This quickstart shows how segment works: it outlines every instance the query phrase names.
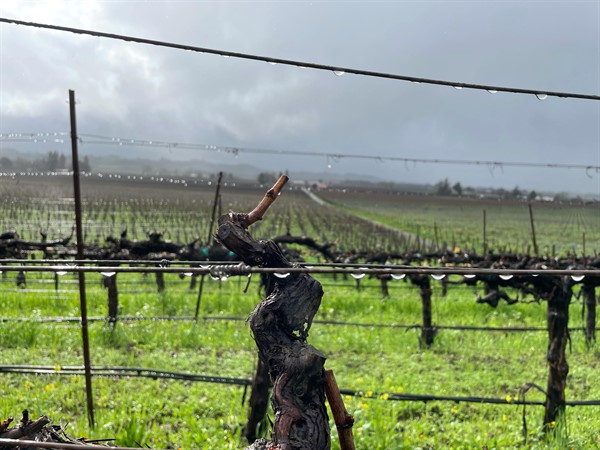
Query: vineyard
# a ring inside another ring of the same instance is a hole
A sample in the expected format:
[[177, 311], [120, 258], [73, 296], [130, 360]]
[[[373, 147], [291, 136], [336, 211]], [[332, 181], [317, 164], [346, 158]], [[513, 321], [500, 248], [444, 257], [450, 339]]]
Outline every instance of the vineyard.
[[[599, 355], [595, 345], [595, 318], [590, 327], [590, 297], [594, 306], [598, 276], [585, 273], [599, 268], [600, 217], [597, 205], [534, 204], [478, 199], [449, 199], [341, 189], [317, 192], [325, 204], [318, 204], [301, 190], [290, 186], [251, 231], [254, 238], [277, 240], [289, 258], [309, 264], [315, 269], [336, 263], [337, 273], [314, 273], [325, 293], [307, 339], [327, 356], [325, 367], [334, 370], [349, 412], [355, 417], [354, 436], [357, 448], [593, 448], [600, 445], [597, 420], [600, 392], [595, 376]], [[91, 346], [97, 427], [87, 428], [81, 359], [77, 279], [74, 271], [3, 271], [1, 305], [2, 391], [6, 393], [0, 419], [19, 413], [24, 408], [68, 423], [69, 434], [114, 439], [117, 445], [162, 448], [244, 448], [251, 387], [259, 359], [246, 319], [268, 287], [260, 277], [237, 276], [221, 266], [218, 276], [209, 271], [200, 294], [193, 261], [205, 261], [216, 246], [209, 238], [216, 180], [153, 179], [120, 175], [90, 175], [82, 180], [85, 248], [91, 260], [116, 260], [121, 267], [129, 267], [128, 259], [147, 267], [172, 269], [154, 277], [155, 272], [93, 273], [87, 275]], [[1, 232], [12, 233], [3, 248], [7, 264], [25, 269], [33, 261], [76, 257], [71, 240], [74, 220], [70, 177], [46, 176], [0, 177]], [[219, 186], [218, 217], [230, 211], [250, 211], [268, 187], [228, 182]], [[462, 274], [464, 267], [488, 270], [514, 269], [516, 275]], [[434, 274], [411, 272], [408, 268], [428, 265], [460, 271]], [[555, 393], [547, 389], [548, 368], [564, 375]], [[543, 270], [578, 269], [587, 275], [541, 276]], [[268, 437], [272, 411], [255, 428], [259, 435]], [[109, 278], [118, 289], [118, 305], [111, 315]], [[547, 322], [547, 312], [554, 313], [565, 323]], [[136, 250], [139, 243], [156, 244], [151, 251]], [[332, 448], [339, 448], [336, 434], [332, 432]], [[573, 293], [562, 297], [553, 293], [562, 289]], [[556, 366], [552, 360], [554, 350], [561, 360]], [[218, 260], [234, 256], [225, 251]], [[386, 273], [386, 267], [405, 268]]]

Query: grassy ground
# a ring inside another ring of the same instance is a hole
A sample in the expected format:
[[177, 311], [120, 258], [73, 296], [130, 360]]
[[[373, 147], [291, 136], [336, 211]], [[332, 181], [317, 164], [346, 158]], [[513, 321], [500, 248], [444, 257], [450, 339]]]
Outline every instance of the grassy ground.
[[[529, 405], [523, 418], [523, 407], [512, 404], [528, 382], [545, 388], [547, 373], [545, 358], [547, 339], [545, 332], [510, 333], [440, 330], [431, 349], [419, 347], [419, 329], [314, 323], [308, 340], [328, 356], [326, 367], [334, 370], [340, 387], [362, 391], [362, 396], [345, 398], [348, 410], [356, 417], [354, 433], [358, 449], [600, 448], [600, 407], [567, 407], [566, 423], [558, 423], [549, 438], [541, 432], [543, 408]], [[2, 321], [0, 325], [0, 364], [44, 364], [57, 369], [49, 375], [0, 374], [0, 419], [29, 408], [32, 417], [45, 413], [76, 437], [115, 438], [118, 445], [195, 449], [244, 449], [240, 434], [247, 412], [243, 387], [216, 384], [141, 378], [94, 377], [93, 384], [97, 426], [91, 430], [86, 423], [84, 378], [61, 375], [62, 366], [83, 364], [79, 324]], [[221, 283], [207, 279], [201, 307], [201, 321], [120, 321], [114, 331], [103, 322], [90, 323], [91, 357], [94, 366], [114, 365], [246, 378], [253, 376], [257, 353], [245, 319], [260, 299], [254, 280], [247, 295], [243, 293], [245, 282], [233, 278]], [[105, 236], [127, 228], [131, 238], [144, 239], [146, 230], [155, 229], [171, 233], [165, 237], [180, 242], [207, 235], [212, 187], [185, 186], [155, 181], [118, 183], [83, 180], [86, 241], [103, 243]], [[487, 209], [489, 244], [521, 250], [529, 245], [528, 214], [524, 205], [445, 201], [439, 203], [406, 197], [362, 197], [355, 193], [341, 202], [352, 210], [431, 240], [480, 249], [482, 209]], [[325, 294], [317, 319], [376, 324], [419, 324], [422, 316], [418, 291], [405, 281], [390, 281], [390, 297], [383, 299], [376, 280], [361, 279], [362, 290], [357, 291], [353, 281], [322, 276]], [[39, 239], [39, 227], [46, 228], [50, 240], [69, 232], [73, 219], [68, 180], [0, 180], [1, 231], [15, 228], [24, 238]], [[265, 238], [283, 233], [306, 234], [322, 242], [337, 239], [338, 247], [374, 248], [388, 239], [343, 211], [313, 205], [302, 193], [286, 191], [255, 234]], [[477, 305], [471, 288], [452, 286], [445, 298], [434, 280], [433, 312], [436, 325], [515, 326], [545, 327], [545, 304]], [[14, 272], [0, 280], [0, 318], [79, 316], [79, 300], [73, 275], [62, 276], [55, 292], [51, 275], [28, 275], [28, 289], [15, 289]], [[158, 294], [152, 276], [118, 274], [121, 316], [193, 316], [198, 292], [189, 290], [189, 279], [166, 275], [167, 292]], [[534, 209], [542, 252], [550, 252], [553, 245], [562, 253], [582, 249], [581, 235], [586, 232], [589, 253], [600, 251], [591, 244], [600, 242], [599, 209], [558, 208]], [[582, 332], [572, 332], [567, 400], [600, 399], [597, 373], [600, 350], [585, 348]], [[443, 402], [400, 402], [387, 399], [390, 393], [491, 397], [510, 400], [502, 405]], [[106, 295], [98, 273], [87, 275], [89, 316], [106, 316]], [[263, 191], [250, 194], [224, 187], [223, 210], [247, 211]], [[571, 326], [581, 326], [581, 302], [575, 298], [571, 311]], [[543, 400], [543, 394], [532, 388], [525, 397], [529, 400]], [[243, 320], [216, 320], [212, 317], [237, 317]], [[334, 432], [332, 448], [340, 448]]]
[[[419, 348], [418, 330], [383, 327], [338, 326], [315, 323], [308, 340], [328, 356], [327, 368], [333, 369], [340, 387], [362, 391], [363, 397], [345, 397], [347, 408], [356, 418], [354, 433], [358, 449], [475, 448], [599, 448], [598, 407], [567, 408], [566, 430], [559, 426], [559, 438], [548, 443], [541, 431], [543, 408], [529, 405], [525, 413], [527, 429], [523, 435], [522, 406], [442, 402], [401, 402], [386, 400], [389, 393], [402, 393], [518, 399], [521, 387], [530, 382], [545, 388], [547, 369], [545, 362], [546, 334], [537, 332], [520, 333], [440, 331], [431, 349]], [[245, 421], [244, 388], [224, 385], [134, 378], [93, 378], [97, 423], [94, 430], [87, 428], [83, 377], [59, 375], [61, 366], [82, 364], [79, 325], [3, 322], [0, 326], [1, 364], [46, 364], [57, 369], [56, 375], [0, 375], [0, 388], [4, 394], [0, 409], [0, 416], [17, 415], [27, 407], [33, 416], [46, 413], [56, 422], [66, 423], [70, 435], [98, 438], [115, 437], [118, 445], [148, 445], [155, 448], [234, 449], [245, 447], [239, 433]], [[113, 331], [103, 322], [90, 323], [92, 364], [127, 366], [236, 377], [252, 377], [257, 354], [246, 322], [203, 319], [198, 322], [164, 321], [120, 322]], [[412, 325], [420, 322], [419, 293], [403, 281], [393, 281], [390, 298], [383, 299], [375, 280], [361, 279], [362, 289], [357, 291], [352, 280], [335, 282], [329, 277], [322, 278], [326, 293], [316, 320]], [[438, 286], [434, 284], [434, 321], [439, 325], [462, 324], [498, 326], [545, 326], [545, 304], [500, 305], [495, 309], [474, 303], [474, 294], [460, 287], [453, 287], [444, 299]], [[155, 293], [152, 277], [120, 274], [119, 279], [121, 315], [193, 315], [197, 293], [188, 289], [189, 278], [167, 277], [167, 293]], [[4, 317], [78, 315], [78, 297], [75, 291], [40, 295], [34, 278], [43, 279], [43, 275], [30, 276], [27, 290], [16, 290], [10, 275], [3, 281], [0, 305]], [[207, 279], [201, 315], [246, 317], [259, 299], [254, 281], [247, 294], [242, 294], [243, 284], [234, 278], [221, 283]], [[584, 347], [582, 333], [573, 331], [567, 399], [600, 399], [597, 371], [600, 351]], [[106, 293], [100, 285], [100, 275], [88, 275], [89, 316], [106, 314]], [[579, 327], [581, 304], [572, 305], [571, 324]], [[60, 287], [64, 292], [75, 288], [70, 275], [63, 276]], [[525, 397], [529, 400], [542, 400], [544, 395], [532, 389]], [[333, 449], [339, 448], [334, 434]]]

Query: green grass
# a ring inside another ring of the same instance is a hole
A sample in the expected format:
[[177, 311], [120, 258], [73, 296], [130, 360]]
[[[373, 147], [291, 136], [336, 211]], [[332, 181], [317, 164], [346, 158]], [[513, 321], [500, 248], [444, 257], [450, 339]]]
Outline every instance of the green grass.
[[[517, 399], [524, 384], [533, 382], [545, 388], [547, 369], [545, 361], [546, 333], [463, 332], [441, 329], [431, 349], [419, 348], [419, 329], [410, 329], [339, 326], [314, 323], [308, 340], [328, 356], [326, 367], [334, 370], [340, 387], [362, 391], [363, 397], [344, 397], [348, 410], [355, 418], [354, 435], [358, 448], [383, 449], [448, 448], [595, 448], [599, 446], [598, 407], [567, 408], [566, 428], [561, 428], [558, 439], [549, 439], [542, 431], [543, 407], [530, 406], [526, 408], [527, 441], [523, 438], [522, 406], [434, 402], [409, 402], [385, 401], [386, 393], [401, 393], [508, 398]], [[0, 375], [0, 388], [4, 394], [0, 416], [17, 415], [27, 407], [33, 416], [47, 413], [55, 422], [66, 424], [70, 435], [97, 438], [115, 438], [118, 445], [135, 446], [135, 442], [157, 448], [244, 449], [240, 434], [248, 407], [242, 404], [243, 388], [216, 384], [145, 379], [93, 378], [97, 425], [92, 431], [87, 425], [83, 377], [56, 375]], [[103, 321], [89, 324], [92, 365], [117, 365], [236, 377], [252, 377], [256, 361], [256, 350], [247, 324], [242, 321], [202, 320], [198, 322], [164, 321], [119, 322], [113, 331]], [[322, 276], [326, 294], [316, 319], [387, 324], [419, 324], [421, 315], [418, 292], [403, 281], [390, 282], [391, 298], [382, 298], [376, 280], [361, 279], [362, 290], [356, 291], [353, 280], [334, 282], [330, 276]], [[0, 324], [1, 364], [45, 364], [53, 367], [82, 364], [79, 324], [4, 323]], [[460, 324], [499, 326], [545, 326], [545, 304], [500, 305], [495, 310], [486, 305], [476, 305], [471, 290], [453, 286], [443, 299], [440, 287], [434, 282], [434, 322], [441, 325]], [[118, 275], [122, 315], [193, 315], [197, 293], [188, 289], [189, 280], [167, 275], [167, 293], [157, 293], [152, 278], [136, 274]], [[3, 316], [45, 316], [77, 314], [78, 300], [76, 293], [62, 294], [49, 301], [38, 293], [12, 289], [10, 274], [1, 297]], [[201, 315], [246, 317], [259, 299], [255, 280], [246, 295], [242, 293], [244, 283], [231, 279], [223, 283], [206, 280]], [[596, 382], [600, 351], [586, 348], [581, 332], [573, 332], [567, 399], [600, 399], [600, 384]], [[90, 315], [106, 315], [106, 293], [99, 283], [100, 275], [88, 275]], [[571, 311], [571, 326], [580, 326], [580, 304], [575, 302]], [[544, 395], [532, 389], [525, 398], [542, 401]], [[334, 431], [333, 449], [339, 448]]]
[[[553, 433], [542, 433], [543, 407], [529, 405], [525, 412], [527, 429], [524, 435], [522, 406], [442, 402], [404, 402], [385, 400], [389, 393], [433, 394], [443, 396], [473, 396], [516, 399], [526, 384], [547, 385], [546, 333], [471, 332], [440, 329], [432, 348], [420, 348], [418, 328], [376, 327], [314, 323], [308, 340], [327, 355], [326, 367], [334, 370], [340, 387], [361, 391], [363, 396], [343, 399], [356, 420], [354, 431], [357, 449], [493, 449], [600, 448], [600, 407], [568, 407], [565, 422], [557, 422]], [[93, 384], [97, 426], [91, 430], [86, 422], [84, 378], [59, 374], [62, 366], [83, 364], [80, 324], [0, 321], [0, 364], [41, 364], [56, 367], [56, 373], [45, 375], [0, 374], [0, 417], [17, 416], [27, 407], [33, 417], [44, 413], [75, 437], [114, 438], [117, 445], [194, 449], [244, 449], [240, 433], [247, 415], [243, 388], [216, 384], [134, 378], [94, 377]], [[257, 238], [287, 233], [309, 235], [320, 242], [336, 241], [336, 249], [402, 249], [403, 242], [346, 212], [351, 211], [431, 240], [454, 245], [481, 250], [482, 209], [487, 211], [489, 246], [521, 251], [530, 245], [529, 218], [525, 205], [468, 201], [458, 202], [421, 197], [356, 194], [339, 197], [329, 192], [328, 199], [345, 204], [345, 210], [314, 206], [303, 194], [287, 190], [265, 219], [252, 230]], [[222, 283], [206, 278], [199, 323], [187, 321], [120, 321], [113, 330], [103, 321], [89, 323], [92, 365], [98, 366], [123, 366], [247, 378], [253, 375], [258, 355], [248, 326], [244, 321], [207, 319], [203, 316], [246, 318], [259, 300], [256, 278], [244, 295], [245, 280], [232, 278]], [[169, 232], [166, 238], [181, 242], [207, 236], [212, 190], [155, 183], [106, 183], [83, 179], [86, 242], [103, 243], [105, 236], [127, 228], [130, 238], [142, 239], [150, 228]], [[382, 298], [377, 280], [364, 278], [358, 291], [354, 280], [319, 276], [326, 292], [316, 320], [413, 325], [421, 323], [421, 307], [418, 291], [405, 280], [390, 281], [390, 298]], [[70, 180], [23, 179], [18, 183], [1, 179], [2, 231], [14, 228], [26, 239], [39, 239], [39, 227], [49, 230], [49, 240], [69, 232], [74, 219], [69, 201], [54, 200], [70, 196]], [[16, 289], [13, 271], [0, 279], [0, 317], [12, 318], [79, 317], [79, 301], [75, 275], [61, 275], [57, 292], [50, 274], [28, 274], [27, 289]], [[513, 326], [545, 327], [545, 303], [507, 305], [503, 302], [495, 309], [475, 303], [473, 288], [450, 286], [447, 297], [442, 297], [440, 284], [433, 282], [433, 318], [436, 325]], [[197, 292], [189, 289], [189, 279], [166, 274], [167, 292], [157, 293], [153, 275], [118, 274], [120, 316], [191, 316], [195, 311]], [[586, 233], [588, 255], [600, 251], [600, 218], [598, 209], [536, 204], [533, 209], [542, 253], [581, 253], [582, 235]], [[574, 331], [569, 352], [568, 400], [600, 399], [600, 385], [597, 381], [600, 348], [586, 348], [582, 332]], [[86, 274], [88, 316], [106, 316], [107, 293], [98, 274]], [[224, 189], [223, 210], [248, 211], [264, 192]], [[581, 327], [581, 300], [572, 299], [570, 326]], [[526, 393], [527, 400], [543, 400], [543, 394], [534, 389]], [[332, 449], [340, 449], [334, 430]]]

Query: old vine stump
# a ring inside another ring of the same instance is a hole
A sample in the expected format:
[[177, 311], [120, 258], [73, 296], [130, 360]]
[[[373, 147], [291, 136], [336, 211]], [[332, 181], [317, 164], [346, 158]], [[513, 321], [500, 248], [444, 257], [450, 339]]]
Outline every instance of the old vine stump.
[[[320, 283], [306, 273], [288, 273], [280, 277], [270, 275], [273, 288], [268, 296], [260, 302], [250, 316], [249, 321], [261, 358], [267, 365], [273, 385], [272, 404], [275, 416], [271, 441], [258, 440], [248, 449], [293, 450], [326, 450], [330, 448], [330, 436], [329, 423], [325, 405], [324, 376], [325, 356], [306, 341], [311, 324], [320, 304], [323, 293]], [[248, 214], [230, 213], [219, 217], [217, 237], [225, 246], [240, 257], [246, 265], [270, 268], [291, 268], [295, 266], [286, 259], [277, 245], [271, 241], [257, 241], [246, 231], [250, 225], [261, 219], [267, 209], [276, 198], [287, 181], [287, 177], [281, 177], [256, 208]]]

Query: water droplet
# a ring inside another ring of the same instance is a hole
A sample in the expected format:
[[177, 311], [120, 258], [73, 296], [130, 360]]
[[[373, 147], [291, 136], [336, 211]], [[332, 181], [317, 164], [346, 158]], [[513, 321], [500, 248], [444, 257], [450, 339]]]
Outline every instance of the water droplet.
[[277, 62], [269, 61], [268, 60], [268, 64], [273, 65], [277, 65]]
[[406, 276], [406, 274], [391, 274], [391, 276], [393, 279], [400, 280], [405, 278]]
[[463, 274], [464, 278], [469, 279], [475, 278], [477, 276], [474, 274], [464, 274], [464, 276]]
[[333, 73], [337, 76], [341, 76], [345, 74], [345, 71], [339, 70], [334, 70]]
[[55, 273], [59, 276], [62, 276], [68, 273], [66, 272], [68, 271], [58, 271]]
[[368, 268], [361, 268], [358, 270], [362, 270], [360, 271], [351, 273], [351, 276], [356, 279], [360, 279], [364, 277], [366, 274], [363, 272], [361, 272], [363, 270], [368, 270]]
[[101, 272], [101, 273], [103, 276], [108, 278], [114, 276], [116, 272]]
[[219, 275], [213, 274], [211, 272], [210, 277], [211, 279], [216, 281], [221, 279], [221, 277]]
[[225, 274], [223, 274], [218, 278], [216, 278], [223, 282], [228, 280], [229, 276]]
[[497, 90], [489, 89], [486, 91], [491, 94], [495, 94], [499, 92]]
[[571, 277], [574, 281], [578, 282], [583, 280], [585, 277], [585, 275], [571, 275]]
[[291, 274], [288, 272], [284, 273], [274, 273], [274, 276], [278, 278], [286, 278]]
[[441, 280], [445, 278], [446, 274], [431, 274], [431, 277], [436, 280]]
[[199, 268], [205, 270], [209, 269], [210, 266], [208, 265], [200, 265]]
[[507, 275], [502, 274], [504, 275], [499, 275], [499, 277], [503, 280], [509, 280], [513, 278], [513, 275], [511, 274], [505, 274]]
[[184, 276], [190, 277], [194, 274], [191, 272], [184, 272], [184, 274], [183, 272]]
[[462, 90], [464, 88], [461, 86], [453, 86], [454, 88], [458, 90]]
[[536, 96], [539, 100], [543, 100], [547, 99], [548, 95], [544, 93], [539, 93], [534, 95], [536, 95]]

